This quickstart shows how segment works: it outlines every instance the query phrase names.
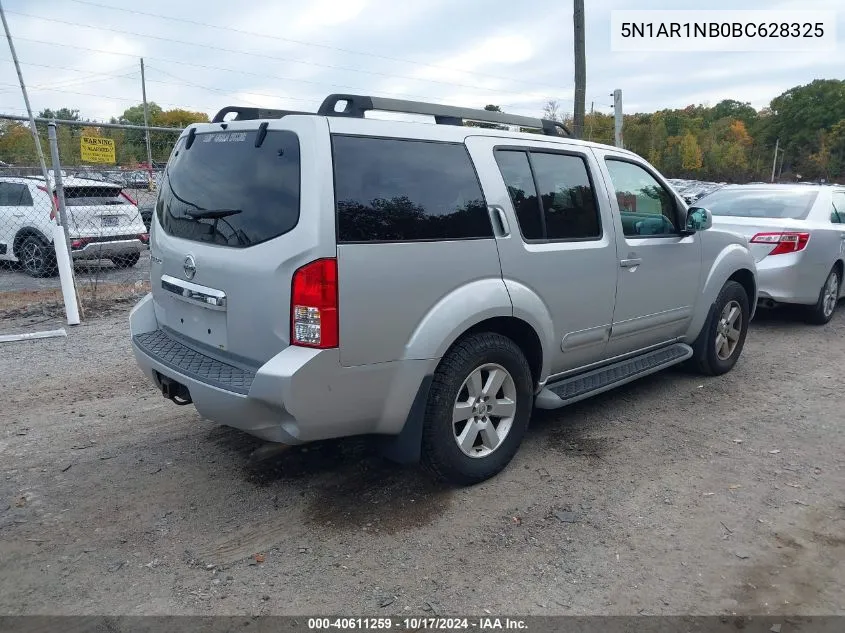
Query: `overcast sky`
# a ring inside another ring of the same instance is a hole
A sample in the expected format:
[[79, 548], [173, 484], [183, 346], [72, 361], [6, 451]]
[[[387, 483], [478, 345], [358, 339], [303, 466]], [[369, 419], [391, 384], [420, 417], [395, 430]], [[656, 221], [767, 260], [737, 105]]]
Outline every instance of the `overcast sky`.
[[[202, 0], [3, 0], [34, 109], [74, 107], [86, 118], [104, 120], [141, 101], [139, 57], [145, 57], [148, 99], [167, 109], [177, 107], [213, 113], [224, 105], [239, 104], [313, 111], [327, 93], [353, 92], [479, 107], [492, 102], [511, 112], [539, 116], [546, 99], [558, 99], [563, 113], [572, 111], [573, 85], [572, 1], [568, 0], [254, 0], [224, 3]], [[820, 78], [845, 78], [845, 4], [837, 0], [586, 0], [587, 107], [610, 113], [610, 91], [622, 88], [625, 112], [643, 111], [736, 99], [762, 108], [785, 89]], [[685, 9], [734, 9], [839, 10], [837, 53], [663, 53], [635, 54], [610, 52], [610, 12], [614, 9]], [[24, 114], [24, 105], [7, 45], [0, 51], [0, 113]]]

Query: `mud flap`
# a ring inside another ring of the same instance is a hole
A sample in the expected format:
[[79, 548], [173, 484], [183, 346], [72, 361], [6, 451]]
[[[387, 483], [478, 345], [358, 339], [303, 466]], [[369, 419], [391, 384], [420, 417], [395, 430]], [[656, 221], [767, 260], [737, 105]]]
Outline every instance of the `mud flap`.
[[379, 452], [385, 459], [401, 464], [411, 464], [419, 462], [421, 455], [421, 443], [424, 420], [428, 397], [433, 375], [428, 375], [423, 378], [405, 423], [401, 432], [397, 435], [379, 436]]

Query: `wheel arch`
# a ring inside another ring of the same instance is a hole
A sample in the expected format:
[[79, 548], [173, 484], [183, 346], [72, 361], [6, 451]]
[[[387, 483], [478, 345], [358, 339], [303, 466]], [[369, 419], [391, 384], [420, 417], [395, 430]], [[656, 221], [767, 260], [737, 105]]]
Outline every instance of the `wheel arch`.
[[[455, 336], [444, 352], [444, 356], [456, 345], [468, 337], [481, 332], [494, 332], [511, 339], [518, 345], [525, 355], [532, 373], [532, 379], [536, 388], [543, 374], [544, 359], [542, 342], [536, 330], [527, 322], [514, 316], [495, 316], [483, 319], [471, 325]], [[436, 367], [432, 367], [431, 372], [425, 375], [418, 388], [403, 426], [397, 436], [380, 436], [380, 449], [383, 456], [394, 461], [405, 464], [418, 462], [421, 456], [422, 436], [425, 410], [433, 376]]]
[[735, 281], [743, 287], [747, 295], [752, 318], [755, 312], [757, 300], [757, 287], [755, 275], [752, 271], [746, 268], [741, 268], [733, 273], [728, 277], [727, 281]]

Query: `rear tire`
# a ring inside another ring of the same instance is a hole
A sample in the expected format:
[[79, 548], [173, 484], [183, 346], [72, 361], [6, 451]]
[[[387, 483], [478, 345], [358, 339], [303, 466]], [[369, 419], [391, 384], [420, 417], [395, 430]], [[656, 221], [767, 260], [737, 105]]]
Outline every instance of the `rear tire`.
[[835, 313], [841, 281], [840, 274], [835, 266], [830, 272], [825, 281], [820, 291], [818, 300], [816, 304], [807, 308], [806, 317], [807, 322], [818, 325], [823, 325], [829, 322]]
[[436, 370], [428, 396], [422, 436], [422, 464], [440, 479], [458, 485], [471, 485], [486, 480], [504, 469], [518, 450], [528, 425], [533, 407], [533, 378], [526, 358], [515, 342], [496, 333], [479, 333], [462, 340], [447, 352]]
[[742, 285], [734, 281], [728, 281], [722, 289], [712, 307], [706, 323], [693, 345], [693, 355], [687, 365], [703, 375], [721, 375], [731, 370], [741, 354], [747, 334], [750, 312], [748, 297]]
[[24, 271], [33, 277], [40, 278], [53, 276], [57, 274], [58, 270], [55, 254], [53, 247], [40, 237], [31, 235], [26, 237], [20, 245], [17, 254], [20, 264]]
[[125, 269], [133, 267], [137, 264], [140, 258], [140, 254], [136, 253], [128, 255], [118, 256], [110, 258], [113, 264], [118, 268]]

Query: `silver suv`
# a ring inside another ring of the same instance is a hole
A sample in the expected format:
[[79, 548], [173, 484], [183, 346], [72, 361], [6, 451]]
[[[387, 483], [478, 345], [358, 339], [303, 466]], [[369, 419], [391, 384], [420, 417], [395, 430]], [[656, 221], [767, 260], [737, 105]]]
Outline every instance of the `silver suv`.
[[[437, 476], [468, 485], [493, 476], [509, 463], [523, 439], [533, 408], [556, 409], [684, 361], [705, 375], [729, 372], [740, 355], [757, 297], [755, 263], [742, 236], [710, 229], [713, 220], [707, 209], [688, 209], [652, 166], [637, 155], [621, 149], [567, 138], [560, 123], [499, 113], [352, 95], [331, 95], [316, 114], [225, 107], [211, 123], [191, 125], [175, 144], [160, 189], [151, 232], [151, 293], [133, 309], [130, 319], [133, 349], [140, 366], [166, 397], [179, 404], [193, 403], [202, 416], [271, 441], [292, 444], [359, 434], [381, 435], [385, 455], [403, 463], [422, 460]], [[432, 115], [437, 125], [364, 117], [372, 110]]]

